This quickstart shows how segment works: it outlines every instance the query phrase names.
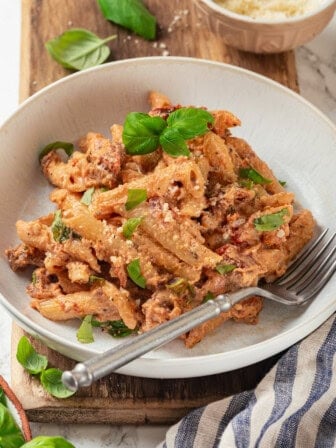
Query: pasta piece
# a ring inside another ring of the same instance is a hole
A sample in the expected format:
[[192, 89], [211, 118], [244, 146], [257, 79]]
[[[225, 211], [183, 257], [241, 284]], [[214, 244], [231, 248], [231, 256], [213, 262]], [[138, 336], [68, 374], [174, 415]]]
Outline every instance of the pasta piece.
[[121, 318], [124, 322], [127, 327], [131, 329], [135, 329], [138, 323], [138, 320], [136, 316], [136, 306], [134, 301], [129, 298], [129, 294], [126, 290], [117, 288], [116, 286], [109, 282], [105, 281], [102, 287], [104, 293], [112, 302], [118, 311]]
[[155, 91], [151, 91], [149, 95], [149, 103], [152, 109], [157, 108], [171, 107], [172, 105], [170, 100], [167, 96], [162, 93]]
[[64, 295], [60, 295], [49, 300], [40, 301], [36, 300], [32, 300], [32, 306], [38, 310], [43, 316], [51, 320], [60, 321], [76, 318], [83, 318], [87, 315], [95, 315], [99, 321], [116, 320], [120, 320], [121, 317], [111, 297], [107, 296], [103, 291], [101, 286], [90, 291], [82, 291]]
[[35, 248], [43, 252], [46, 252], [51, 242], [51, 233], [49, 227], [45, 224], [44, 224], [39, 220], [28, 222], [23, 221], [19, 219], [16, 224], [17, 233], [22, 242], [27, 245]]
[[213, 131], [221, 137], [225, 137], [226, 135], [227, 129], [233, 127], [242, 125], [241, 124], [241, 122], [239, 118], [238, 118], [232, 113], [228, 111], [224, 110], [215, 110], [211, 112], [214, 118]]
[[212, 132], [208, 132], [204, 137], [204, 144], [203, 151], [210, 164], [212, 173], [215, 173], [216, 177], [220, 183], [230, 183], [236, 180], [236, 176], [231, 158], [227, 147], [224, 141], [216, 134]]

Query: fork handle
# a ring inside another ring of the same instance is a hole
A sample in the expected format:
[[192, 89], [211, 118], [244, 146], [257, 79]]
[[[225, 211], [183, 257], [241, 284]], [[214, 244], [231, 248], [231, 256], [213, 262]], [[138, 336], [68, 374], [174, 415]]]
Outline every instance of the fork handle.
[[131, 339], [125, 343], [113, 348], [82, 363], [78, 363], [72, 371], [65, 371], [62, 376], [62, 381], [65, 386], [72, 391], [76, 391], [83, 386], [89, 386], [98, 379], [105, 376], [137, 358], [169, 342], [199, 325], [217, 316], [222, 312], [226, 312], [235, 304], [244, 298], [255, 293], [255, 288], [246, 288], [234, 293], [217, 296], [214, 300], [210, 300], [188, 312], [178, 317], [136, 337]]

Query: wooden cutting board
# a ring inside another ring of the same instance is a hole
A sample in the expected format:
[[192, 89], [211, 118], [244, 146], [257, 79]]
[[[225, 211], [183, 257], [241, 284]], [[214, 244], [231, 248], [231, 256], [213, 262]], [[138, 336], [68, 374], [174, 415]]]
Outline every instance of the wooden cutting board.
[[[168, 55], [189, 56], [214, 60], [234, 64], [261, 73], [297, 91], [298, 86], [293, 52], [274, 55], [254, 55], [226, 47], [220, 37], [211, 32], [202, 21], [191, 0], [145, 0], [146, 4], [159, 21], [158, 41], [148, 42], [106, 21], [100, 12], [95, 0], [22, 0], [22, 43], [20, 96], [23, 100], [45, 86], [69, 73], [50, 58], [43, 44], [48, 40], [60, 34], [68, 28], [75, 27], [87, 28], [103, 38], [115, 33], [119, 37], [110, 44], [112, 52], [111, 60], [116, 60], [135, 57]], [[56, 400], [46, 394], [35, 379], [26, 374], [15, 359], [17, 343], [24, 331], [14, 324], [12, 339], [12, 384], [31, 421], [69, 423], [73, 422], [88, 423], [140, 424], [145, 423], [173, 423], [192, 409], [232, 394], [254, 387], [277, 360], [277, 356], [249, 367], [226, 373], [201, 378], [173, 380], [145, 379], [113, 374], [99, 381], [91, 387], [83, 389], [67, 400]], [[51, 364], [64, 370], [73, 368], [74, 362], [43, 346], [38, 341], [33, 341], [37, 350], [47, 355]]]

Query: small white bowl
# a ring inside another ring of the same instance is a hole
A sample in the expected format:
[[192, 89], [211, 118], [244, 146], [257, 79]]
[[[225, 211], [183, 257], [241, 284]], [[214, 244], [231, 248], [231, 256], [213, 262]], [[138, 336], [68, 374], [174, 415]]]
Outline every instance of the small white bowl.
[[319, 6], [302, 15], [284, 19], [256, 19], [243, 15], [232, 12], [216, 3], [212, 0], [194, 0], [197, 9], [206, 26], [222, 37], [224, 42], [228, 45], [242, 50], [257, 53], [277, 53], [290, 50], [304, 44], [312, 39], [317, 35], [325, 28], [332, 18], [336, 7], [336, 0], [321, 0]]

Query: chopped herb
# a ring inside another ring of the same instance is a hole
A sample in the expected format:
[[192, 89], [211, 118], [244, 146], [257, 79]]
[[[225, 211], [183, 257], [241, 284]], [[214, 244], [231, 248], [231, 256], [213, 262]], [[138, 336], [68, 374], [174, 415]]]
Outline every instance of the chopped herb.
[[122, 228], [123, 234], [126, 239], [130, 239], [134, 232], [143, 220], [143, 217], [139, 217], [135, 218], [131, 218], [126, 221]]
[[63, 149], [68, 156], [69, 157], [73, 154], [74, 150], [74, 146], [72, 143], [60, 141], [55, 141], [45, 146], [39, 153], [39, 160], [40, 162], [43, 158], [45, 156], [50, 152], [54, 150], [61, 149]]
[[127, 211], [131, 210], [147, 199], [147, 190], [143, 189], [129, 189], [127, 195], [127, 200], [125, 204], [125, 207]]
[[241, 168], [239, 171], [239, 176], [243, 179], [249, 179], [255, 183], [256, 184], [260, 184], [262, 185], [272, 183], [272, 180], [264, 177], [257, 171], [253, 168], [249, 167], [247, 168]]
[[89, 283], [92, 284], [100, 282], [98, 283], [104, 283], [105, 281], [105, 279], [101, 277], [94, 275], [90, 275], [89, 278]]
[[284, 187], [286, 186], [287, 182], [282, 180], [278, 180], [279, 184]]
[[85, 191], [84, 194], [83, 194], [80, 202], [84, 204], [85, 205], [89, 206], [91, 204], [93, 195], [95, 190], [95, 188], [93, 187]]
[[284, 224], [284, 216], [289, 214], [288, 210], [289, 209], [285, 208], [276, 213], [264, 215], [259, 217], [259, 218], [254, 219], [254, 226], [257, 231], [271, 231], [275, 230]]
[[127, 271], [129, 276], [133, 282], [137, 285], [142, 288], [146, 288], [146, 280], [141, 273], [140, 261], [139, 259], [135, 259], [127, 265]]
[[211, 292], [206, 292], [208, 293], [204, 296], [203, 301], [202, 303], [206, 303], [207, 301], [215, 299], [215, 295]]
[[119, 338], [128, 336], [136, 331], [131, 329], [127, 327], [123, 321], [123, 320], [108, 321], [102, 322], [96, 320], [92, 320], [92, 326], [96, 327], [100, 327], [106, 330], [111, 336]]
[[92, 322], [92, 315], [87, 315], [83, 320], [76, 334], [77, 338], [78, 341], [82, 343], [90, 343], [94, 342], [94, 340], [91, 320]]
[[254, 182], [250, 179], [241, 179], [239, 182], [239, 183], [242, 187], [247, 189], [250, 190], [253, 188], [254, 184]]
[[71, 233], [71, 229], [66, 226], [65, 225], [62, 220], [62, 214], [61, 210], [57, 210], [54, 215], [54, 219], [51, 225], [51, 230], [55, 241], [61, 243], [70, 238]]
[[37, 281], [37, 275], [35, 271], [32, 273], [32, 281], [31, 281], [34, 286], [36, 285]]
[[101, 187], [100, 190], [101, 192], [105, 192], [110, 190], [106, 187]]
[[167, 288], [172, 290], [176, 295], [181, 296], [188, 292], [189, 297], [191, 298], [195, 297], [195, 289], [193, 285], [189, 283], [186, 279], [182, 278], [176, 278], [168, 282], [166, 286]]
[[236, 269], [237, 266], [233, 264], [221, 264], [223, 265], [218, 265], [216, 266], [216, 270], [219, 274], [224, 275], [229, 273]]
[[6, 407], [7, 407], [7, 403], [6, 396], [2, 388], [0, 386], [0, 404], [1, 404]]

